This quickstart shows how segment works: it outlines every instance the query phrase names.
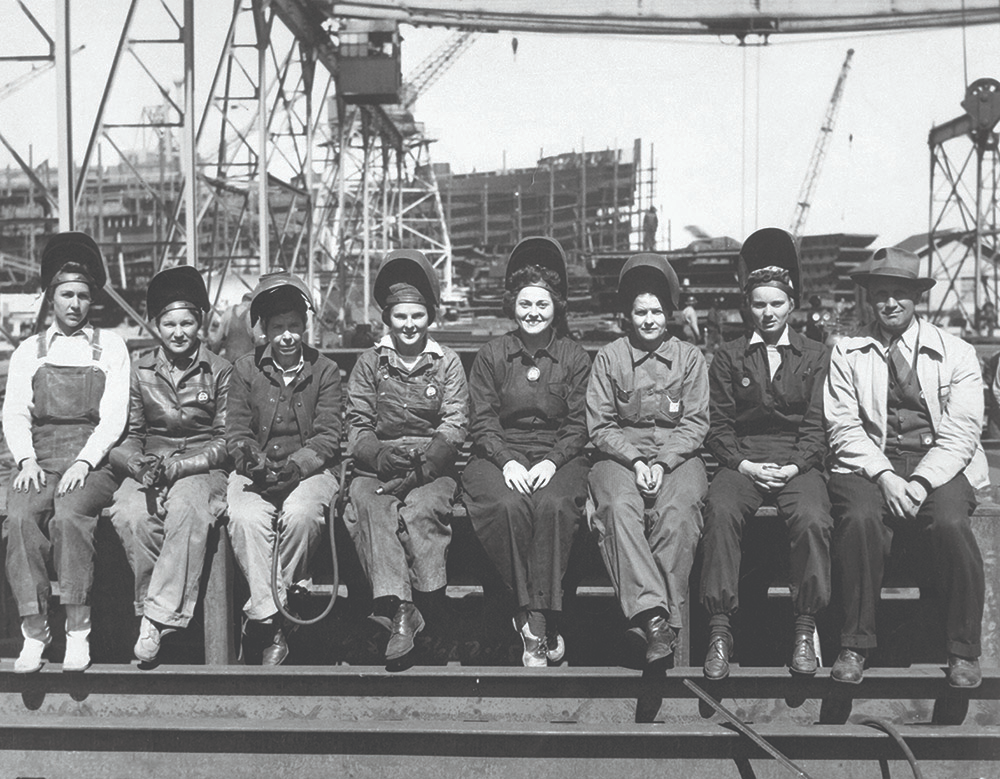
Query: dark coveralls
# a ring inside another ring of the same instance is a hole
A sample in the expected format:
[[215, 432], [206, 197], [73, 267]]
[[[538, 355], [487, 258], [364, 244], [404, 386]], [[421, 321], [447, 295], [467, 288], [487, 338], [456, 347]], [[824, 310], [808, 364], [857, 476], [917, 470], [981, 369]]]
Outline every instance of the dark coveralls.
[[[46, 482], [37, 493], [32, 487], [22, 493], [8, 489], [7, 516], [4, 526], [7, 543], [6, 567], [9, 582], [21, 617], [46, 614], [51, 591], [47, 562], [51, 558], [60, 586], [60, 600], [65, 605], [88, 605], [94, 574], [94, 536], [100, 511], [111, 501], [116, 485], [107, 461], [91, 470], [82, 486], [62, 496], [55, 495], [59, 480], [84, 447], [100, 419], [100, 403], [105, 389], [106, 375], [96, 364], [101, 356], [100, 330], [95, 328], [91, 346], [94, 366], [60, 366], [43, 363], [32, 376], [32, 441], [37, 462], [46, 474]], [[48, 340], [44, 331], [38, 338], [38, 360], [45, 360]]]
[[[792, 602], [797, 615], [814, 615], [828, 604], [830, 596], [830, 546], [833, 522], [826, 487], [821, 471], [826, 450], [822, 411], [823, 387], [828, 361], [825, 347], [787, 328], [790, 346], [779, 346], [781, 361], [772, 381], [764, 342], [751, 343], [747, 335], [724, 344], [716, 353], [709, 370], [711, 400], [709, 433], [705, 444], [721, 465], [708, 490], [702, 546], [704, 558], [700, 586], [702, 603], [709, 613], [730, 615], [737, 611], [742, 529], [765, 500], [773, 501], [789, 532]], [[800, 473], [774, 494], [764, 494], [737, 469], [742, 461], [797, 465]]]
[[172, 484], [145, 489], [137, 480], [125, 475], [111, 506], [112, 521], [122, 540], [135, 576], [135, 613], [168, 626], [186, 627], [192, 618], [198, 595], [209, 530], [226, 509], [226, 465], [228, 457], [225, 440], [226, 401], [232, 364], [200, 345], [189, 368], [175, 381], [161, 347], [139, 356], [133, 363], [130, 381], [130, 409], [126, 439], [108, 455], [114, 470], [127, 474], [128, 460], [135, 454], [156, 454], [177, 469]]
[[[516, 332], [508, 333], [481, 348], [470, 372], [473, 456], [462, 475], [463, 497], [473, 528], [507, 586], [512, 590], [521, 609], [562, 611], [562, 580], [566, 570], [573, 539], [586, 499], [588, 464], [582, 452], [586, 443], [585, 396], [591, 360], [576, 341], [556, 336], [547, 347], [530, 356]], [[513, 459], [528, 469], [546, 458], [557, 467], [548, 485], [528, 496], [507, 487], [501, 469]]]
[[[427, 346], [412, 369], [405, 368], [387, 336], [359, 357], [348, 383], [347, 419], [349, 451], [353, 454], [372, 436], [381, 444], [392, 444], [423, 451], [434, 435], [440, 435], [457, 450], [465, 439], [468, 421], [468, 387], [459, 355], [429, 339]], [[376, 474], [359, 469], [352, 480], [344, 520], [372, 588], [373, 598], [396, 596], [400, 601], [413, 602], [412, 591], [432, 592], [446, 586], [446, 556], [452, 533], [450, 515], [458, 484], [452, 473], [418, 485], [400, 495], [376, 492], [383, 483]]]

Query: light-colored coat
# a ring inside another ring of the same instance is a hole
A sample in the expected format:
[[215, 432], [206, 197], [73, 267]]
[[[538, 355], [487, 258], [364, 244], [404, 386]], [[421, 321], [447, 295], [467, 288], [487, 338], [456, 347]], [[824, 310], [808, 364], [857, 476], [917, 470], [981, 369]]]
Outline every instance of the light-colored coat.
[[[935, 441], [912, 474], [927, 480], [931, 488], [940, 487], [963, 470], [972, 487], [978, 489], [989, 484], [987, 461], [980, 443], [984, 412], [984, 394], [980, 365], [974, 348], [969, 344], [924, 321], [919, 319], [918, 382], [930, 416]], [[873, 323], [861, 329], [858, 335], [841, 340], [833, 350], [824, 393], [824, 416], [832, 458], [831, 471], [837, 473], [857, 473], [871, 479], [892, 466], [885, 454], [888, 383], [887, 350], [877, 338], [877, 325]]]

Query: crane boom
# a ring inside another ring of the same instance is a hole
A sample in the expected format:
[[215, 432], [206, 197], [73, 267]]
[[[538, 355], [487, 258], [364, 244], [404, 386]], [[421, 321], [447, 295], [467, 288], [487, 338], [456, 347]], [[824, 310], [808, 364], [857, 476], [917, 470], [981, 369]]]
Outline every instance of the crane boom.
[[455, 31], [440, 47], [425, 58], [408, 77], [404, 87], [403, 108], [411, 108], [421, 94], [442, 76], [450, 66], [465, 50], [471, 46], [478, 34], [474, 31]]
[[833, 131], [844, 87], [854, 53], [854, 49], [848, 49], [829, 103], [823, 124], [818, 135], [797, 200], [790, 227], [790, 231], [795, 238], [801, 234], [811, 206], [811, 201], [824, 161], [828, 144]]

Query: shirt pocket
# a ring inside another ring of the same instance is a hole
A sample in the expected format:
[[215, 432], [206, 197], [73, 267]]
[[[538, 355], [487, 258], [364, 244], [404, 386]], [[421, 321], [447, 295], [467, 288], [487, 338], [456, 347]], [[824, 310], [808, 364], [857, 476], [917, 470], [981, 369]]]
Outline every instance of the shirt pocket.
[[547, 386], [547, 395], [545, 404], [546, 408], [546, 414], [551, 418], [564, 418], [568, 413], [568, 406], [569, 384], [564, 382], [550, 382]]
[[667, 391], [662, 391], [659, 406], [659, 418], [661, 422], [665, 422], [669, 426], [676, 426], [679, 422], [683, 415], [684, 406], [682, 396], [671, 393]]
[[616, 380], [612, 378], [612, 385], [615, 404], [618, 416], [623, 423], [633, 423], [638, 421], [641, 411], [641, 405], [639, 393], [634, 389], [624, 387]]

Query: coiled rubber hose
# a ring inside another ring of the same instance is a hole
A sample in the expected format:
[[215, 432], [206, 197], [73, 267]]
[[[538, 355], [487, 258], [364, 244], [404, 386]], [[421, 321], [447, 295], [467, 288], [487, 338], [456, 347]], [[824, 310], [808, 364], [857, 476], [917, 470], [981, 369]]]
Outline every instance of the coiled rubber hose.
[[346, 494], [345, 483], [349, 463], [347, 459], [340, 463], [338, 478], [338, 487], [327, 513], [327, 523], [332, 559], [332, 590], [329, 601], [323, 611], [316, 618], [304, 619], [290, 613], [282, 603], [278, 591], [279, 565], [279, 533], [275, 531], [272, 551], [271, 579], [270, 581], [272, 597], [277, 608], [284, 619], [296, 625], [311, 625], [317, 623], [330, 614], [337, 599], [339, 586], [339, 568], [334, 527], [334, 519], [341, 513]]

